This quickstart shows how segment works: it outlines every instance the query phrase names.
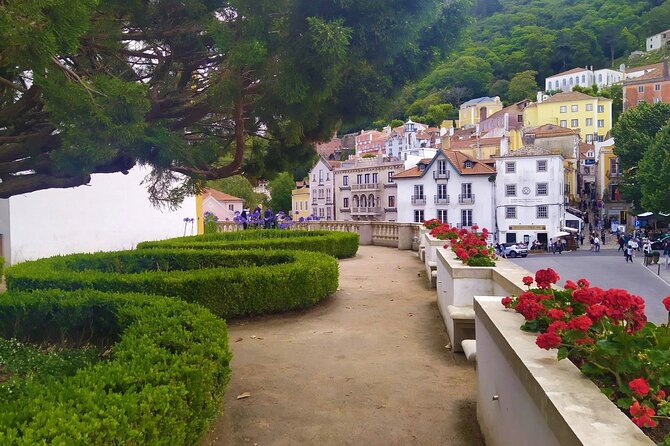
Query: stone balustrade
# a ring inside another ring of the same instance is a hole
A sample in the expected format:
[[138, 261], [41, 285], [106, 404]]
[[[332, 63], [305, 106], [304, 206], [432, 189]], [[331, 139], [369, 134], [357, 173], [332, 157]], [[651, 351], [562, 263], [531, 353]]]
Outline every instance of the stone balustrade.
[[[424, 225], [417, 223], [403, 223], [380, 221], [342, 221], [320, 220], [305, 222], [296, 222], [291, 226], [291, 230], [318, 230], [352, 232], [358, 233], [360, 238], [358, 242], [362, 245], [373, 245], [393, 247], [403, 250], [418, 250], [421, 241], [420, 232]], [[242, 226], [230, 221], [218, 221], [219, 232], [226, 232], [242, 230]]]

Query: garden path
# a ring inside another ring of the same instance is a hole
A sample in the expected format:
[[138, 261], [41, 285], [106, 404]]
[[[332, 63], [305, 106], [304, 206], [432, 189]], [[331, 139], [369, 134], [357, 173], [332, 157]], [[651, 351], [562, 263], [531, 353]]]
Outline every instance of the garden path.
[[[449, 341], [436, 304], [435, 290], [427, 287], [423, 267], [414, 252], [374, 246], [361, 246], [356, 257], [340, 261], [340, 289], [335, 295], [310, 310], [289, 314], [234, 321], [229, 324], [233, 374], [224, 399], [225, 413], [215, 421], [201, 445], [438, 445], [471, 446], [483, 445], [476, 419], [475, 395], [476, 377], [473, 366], [460, 355], [455, 355], [445, 348]], [[237, 400], [246, 391], [250, 397]]]

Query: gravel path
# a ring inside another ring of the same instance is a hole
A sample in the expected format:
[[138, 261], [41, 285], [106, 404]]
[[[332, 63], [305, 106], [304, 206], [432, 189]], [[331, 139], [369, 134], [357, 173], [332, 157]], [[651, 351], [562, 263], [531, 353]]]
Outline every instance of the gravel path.
[[[214, 422], [202, 445], [451, 445], [474, 446], [483, 445], [476, 421], [475, 391], [476, 379], [474, 368], [460, 355], [453, 355], [444, 347], [449, 341], [437, 308], [435, 291], [427, 288], [422, 266], [414, 252], [374, 246], [362, 246], [355, 258], [340, 261], [340, 290], [322, 304], [303, 312], [237, 321], [229, 323], [233, 375], [224, 400], [225, 414]], [[250, 397], [237, 400], [237, 396], [249, 391]]]

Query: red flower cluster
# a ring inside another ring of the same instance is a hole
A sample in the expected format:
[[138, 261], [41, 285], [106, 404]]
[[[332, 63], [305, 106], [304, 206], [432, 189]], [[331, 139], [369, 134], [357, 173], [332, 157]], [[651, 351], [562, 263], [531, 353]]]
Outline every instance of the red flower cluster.
[[636, 378], [638, 379], [631, 380], [628, 384], [630, 389], [639, 396], [644, 396], [648, 394], [650, 390], [650, 387], [647, 381], [643, 378]]
[[670, 296], [666, 296], [662, 301], [663, 304], [668, 312], [670, 312]]
[[543, 333], [539, 335], [536, 339], [536, 344], [541, 348], [548, 350], [559, 347], [562, 343], [562, 339], [560, 335], [559, 335], [554, 332], [546, 332], [548, 333]]
[[442, 223], [439, 219], [435, 218], [433, 219], [427, 220], [423, 222], [423, 225], [428, 229], [432, 229], [441, 225], [442, 225]]
[[[471, 231], [465, 228], [459, 229], [444, 223], [437, 226], [432, 227], [430, 234], [440, 240], [450, 240], [450, 245], [444, 245], [445, 248], [450, 247], [459, 259], [466, 264], [476, 266], [494, 266], [495, 254], [493, 248], [487, 245], [487, 239], [489, 234], [487, 229], [483, 228], [481, 233], [476, 231], [480, 228], [473, 226]], [[433, 222], [431, 219], [425, 223]]]
[[440, 240], [451, 239], [455, 239], [459, 237], [458, 229], [450, 227], [448, 224], [441, 224], [436, 226], [431, 229], [430, 234]]
[[645, 405], [640, 405], [638, 401], [634, 401], [629, 410], [632, 416], [633, 416], [632, 420], [637, 426], [642, 427], [654, 427], [658, 424], [651, 417], [655, 416], [656, 413], [654, 409]]
[[528, 286], [532, 285], [533, 281], [534, 281], [532, 277], [530, 276], [526, 276], [522, 278], [522, 283], [523, 281], [524, 285]]
[[553, 269], [549, 268], [545, 270], [538, 270], [535, 274], [535, 281], [537, 284], [538, 288], [545, 289], [550, 289], [551, 285], [557, 283], [560, 277]]

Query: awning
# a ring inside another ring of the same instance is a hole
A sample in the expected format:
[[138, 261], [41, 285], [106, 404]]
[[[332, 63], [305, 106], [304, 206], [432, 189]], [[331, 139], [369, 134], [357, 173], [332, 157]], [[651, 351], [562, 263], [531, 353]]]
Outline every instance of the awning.
[[[562, 231], [566, 232], [575, 233], [579, 232], [578, 229], [573, 228], [569, 227], [564, 227], [563, 226]], [[568, 235], [570, 234], [565, 234]]]
[[561, 237], [565, 236], [569, 236], [571, 234], [568, 232], [561, 231], [557, 233], [552, 237], [555, 238]]
[[660, 215], [664, 217], [666, 217], [670, 216], [670, 213], [659, 212], [659, 216]]
[[637, 217], [648, 217], [653, 215], [653, 213], [651, 212], [643, 212], [645, 213], [638, 214]]

